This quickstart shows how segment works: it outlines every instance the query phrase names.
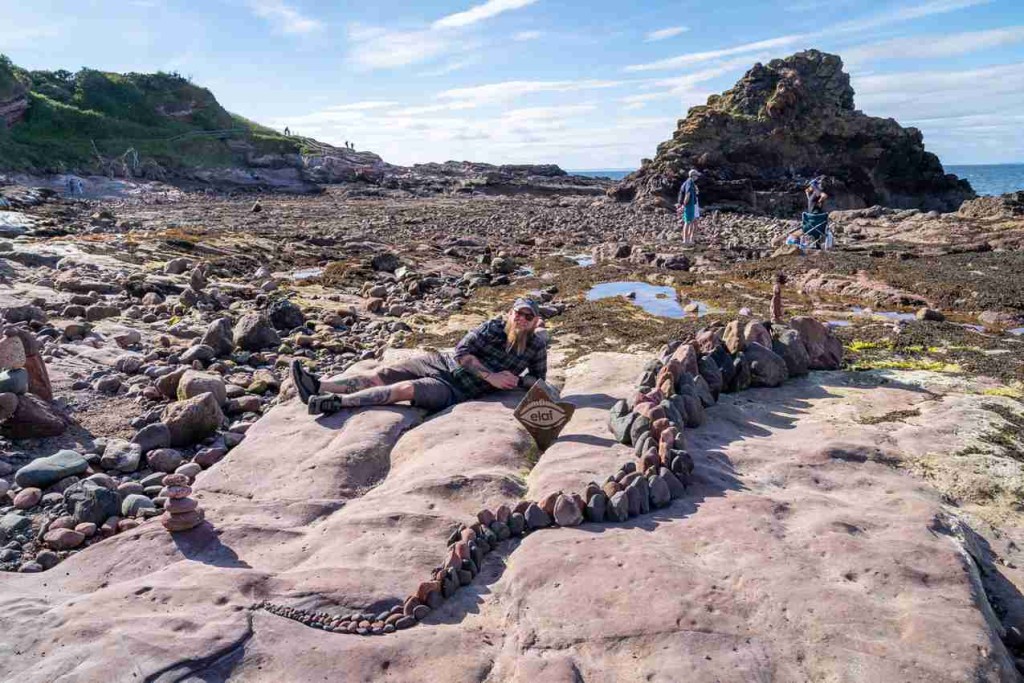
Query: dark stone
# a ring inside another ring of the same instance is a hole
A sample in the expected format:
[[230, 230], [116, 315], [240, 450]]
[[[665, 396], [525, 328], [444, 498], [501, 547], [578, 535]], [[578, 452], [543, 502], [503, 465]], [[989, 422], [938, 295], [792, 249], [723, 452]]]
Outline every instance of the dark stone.
[[685, 486], [674, 473], [667, 468], [661, 467], [658, 474], [667, 485], [672, 499], [679, 498], [685, 496]]
[[633, 484], [626, 487], [625, 492], [627, 496], [627, 508], [628, 516], [633, 517], [638, 516], [641, 512], [641, 500], [643, 497], [643, 493], [638, 485]]
[[742, 391], [747, 389], [751, 386], [752, 377], [749, 362], [742, 351], [735, 356], [735, 363], [736, 371], [730, 389], [732, 391]]
[[709, 356], [715, 363], [718, 367], [722, 376], [722, 391], [729, 392], [733, 391], [734, 379], [737, 371], [734, 360], [723, 343], [719, 343]]
[[751, 386], [775, 387], [780, 386], [789, 376], [787, 364], [783, 358], [769, 349], [757, 342], [748, 342], [743, 354], [745, 359], [750, 363]]
[[535, 503], [531, 503], [526, 510], [524, 515], [526, 523], [530, 529], [539, 529], [549, 527], [552, 522], [549, 515]]
[[633, 413], [636, 417], [633, 421], [629, 431], [630, 439], [625, 445], [629, 445], [636, 442], [645, 434], [650, 431], [652, 422], [645, 416]]
[[773, 341], [772, 350], [785, 361], [790, 378], [806, 375], [809, 369], [810, 361], [806, 348], [796, 330], [773, 325], [772, 329]]
[[100, 526], [111, 517], [120, 516], [122, 503], [120, 493], [105, 488], [89, 480], [85, 480], [70, 487], [64, 492], [64, 501], [72, 515], [76, 525], [81, 523], [90, 522]]
[[671, 491], [666, 481], [659, 475], [655, 475], [649, 479], [650, 495], [650, 502], [653, 507], [658, 508], [664, 507], [670, 503], [672, 498]]
[[139, 446], [143, 455], [158, 448], [166, 448], [170, 446], [171, 436], [170, 431], [166, 424], [159, 422], [155, 422], [144, 427], [132, 438], [131, 442]]
[[509, 529], [512, 535], [519, 536], [523, 533], [526, 528], [526, 521], [523, 514], [517, 512], [511, 514], [508, 524]]
[[602, 492], [596, 492], [589, 500], [584, 511], [587, 522], [602, 523], [605, 519], [608, 502], [607, 496]]
[[15, 475], [15, 483], [24, 488], [34, 487], [39, 488], [45, 488], [67, 477], [84, 473], [88, 468], [88, 464], [84, 457], [72, 450], [60, 450], [52, 455], [36, 459], [19, 469]]
[[627, 493], [624, 491], [619, 491], [611, 497], [607, 511], [607, 519], [612, 522], [624, 522], [628, 520], [629, 516], [629, 502]]
[[716, 402], [723, 387], [723, 376], [720, 368], [711, 357], [706, 355], [700, 357], [698, 364], [700, 375], [706, 382], [710, 391]]
[[286, 299], [275, 301], [268, 309], [268, 316], [272, 325], [278, 330], [285, 331], [289, 331], [305, 324], [305, 317], [300, 308], [292, 302]]

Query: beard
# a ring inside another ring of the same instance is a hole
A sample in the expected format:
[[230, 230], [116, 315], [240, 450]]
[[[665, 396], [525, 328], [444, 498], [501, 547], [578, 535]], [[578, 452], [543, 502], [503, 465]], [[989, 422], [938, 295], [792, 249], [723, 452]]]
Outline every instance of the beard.
[[507, 341], [507, 349], [522, 354], [525, 350], [533, 331], [519, 329], [516, 324], [515, 317], [513, 316], [506, 321], [505, 329]]

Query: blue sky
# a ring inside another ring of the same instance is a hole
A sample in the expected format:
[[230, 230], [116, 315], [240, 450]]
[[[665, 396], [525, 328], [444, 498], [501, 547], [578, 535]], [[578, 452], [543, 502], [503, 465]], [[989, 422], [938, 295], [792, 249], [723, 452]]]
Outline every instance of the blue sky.
[[634, 7], [619, 0], [462, 0], [338, 2], [308, 0], [0, 0], [0, 51], [31, 70], [89, 67], [112, 71], [175, 70], [210, 88], [226, 108], [259, 122], [340, 144], [346, 140], [401, 164], [452, 159], [507, 163], [557, 163], [567, 169], [634, 168], [670, 135], [688, 108], [731, 86], [750, 65], [812, 47], [841, 54], [851, 74], [858, 109], [922, 129], [927, 147], [948, 164], [1023, 162], [1024, 151], [1024, 0], [791, 0], [779, 3], [745, 0], [716, 3], [688, 0], [646, 2]]

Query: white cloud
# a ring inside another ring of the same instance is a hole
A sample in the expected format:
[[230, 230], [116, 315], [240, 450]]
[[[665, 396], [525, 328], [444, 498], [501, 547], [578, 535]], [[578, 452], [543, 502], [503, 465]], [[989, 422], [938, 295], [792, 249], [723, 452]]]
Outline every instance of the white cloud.
[[883, 59], [938, 58], [962, 55], [981, 50], [1020, 42], [1024, 42], [1024, 25], [998, 29], [966, 32], [939, 35], [931, 35], [904, 37], [854, 47], [844, 51], [843, 56], [847, 64], [855, 64]]
[[395, 106], [399, 103], [393, 101], [377, 100], [358, 101], [357, 102], [331, 106], [326, 109], [329, 111], [334, 111], [338, 112], [347, 111], [363, 111], [387, 108]]
[[624, 70], [628, 72], [637, 72], [670, 69], [691, 65], [724, 57], [748, 53], [766, 49], [789, 48], [800, 43], [808, 43], [815, 40], [827, 39], [841, 33], [854, 33], [887, 26], [892, 24], [955, 11], [991, 2], [993, 0], [931, 0], [918, 5], [898, 8], [859, 19], [833, 25], [821, 31], [803, 34], [794, 34], [743, 44], [728, 48], [686, 54], [649, 63], [626, 66]]
[[399, 31], [354, 24], [347, 29], [350, 46], [348, 57], [349, 64], [361, 69], [396, 68], [431, 60], [453, 49], [447, 38], [431, 31]]
[[622, 85], [622, 81], [581, 80], [579, 81], [512, 81], [462, 88], [446, 90], [437, 95], [438, 99], [475, 102], [479, 105], [496, 103], [515, 99], [528, 94], [543, 92], [564, 92], [593, 89], [611, 88]]
[[541, 31], [533, 30], [529, 31], [522, 31], [513, 35], [513, 41], [522, 42], [533, 40], [540, 38], [543, 34]]
[[419, 74], [426, 77], [436, 77], [443, 76], [468, 67], [478, 62], [477, 58], [465, 58], [467, 59], [456, 60], [449, 63], [436, 69], [426, 71]]
[[816, 37], [838, 32], [856, 32], [883, 27], [893, 24], [931, 16], [943, 14], [989, 3], [993, 0], [930, 0], [917, 5], [900, 7], [863, 18], [837, 24], [825, 30], [812, 35]]
[[443, 17], [433, 22], [432, 28], [436, 29], [464, 27], [487, 19], [510, 10], [514, 10], [534, 4], [538, 0], [488, 0], [482, 4], [473, 7], [468, 10]]
[[654, 31], [647, 34], [645, 38], [646, 42], [654, 42], [674, 37], [690, 30], [687, 26], [677, 26], [675, 27], [670, 27]]
[[316, 19], [305, 16], [293, 7], [287, 4], [282, 0], [249, 0], [248, 5], [255, 15], [267, 21], [275, 28], [287, 34], [306, 34], [322, 30], [324, 26], [322, 22]]
[[624, 70], [628, 72], [638, 72], [669, 69], [687, 66], [724, 57], [757, 51], [791, 46], [799, 42], [806, 40], [806, 36], [793, 34], [765, 40], [748, 43], [728, 48], [716, 50], [691, 53], [649, 63], [626, 66]]

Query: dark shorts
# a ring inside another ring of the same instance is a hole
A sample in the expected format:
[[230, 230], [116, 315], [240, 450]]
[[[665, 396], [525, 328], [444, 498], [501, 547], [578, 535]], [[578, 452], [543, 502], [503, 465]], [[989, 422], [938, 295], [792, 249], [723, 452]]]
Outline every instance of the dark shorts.
[[414, 394], [411, 404], [431, 412], [439, 411], [466, 399], [452, 384], [452, 371], [449, 359], [437, 352], [419, 355], [396, 363], [390, 363], [376, 370], [376, 374], [380, 377], [385, 385], [408, 381], [412, 383]]

